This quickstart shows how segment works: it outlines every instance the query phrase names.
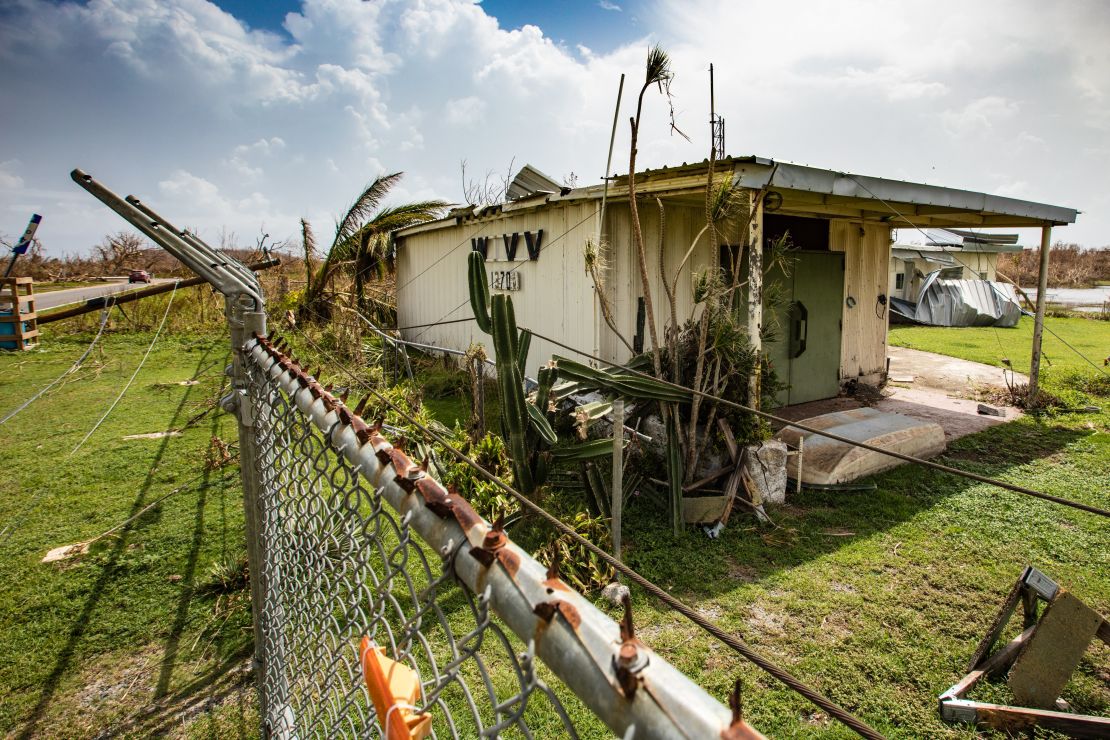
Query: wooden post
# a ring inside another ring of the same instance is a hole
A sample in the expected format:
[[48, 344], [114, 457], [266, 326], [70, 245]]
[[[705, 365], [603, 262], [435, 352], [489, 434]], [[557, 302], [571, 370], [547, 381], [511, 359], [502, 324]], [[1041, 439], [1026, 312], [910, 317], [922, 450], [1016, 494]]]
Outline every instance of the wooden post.
[[611, 504], [611, 522], [614, 557], [621, 559], [621, 524], [623, 497], [623, 454], [624, 420], [625, 416], [623, 398], [618, 397], [614, 400], [612, 413], [613, 423], [612, 483]]
[[761, 336], [763, 305], [763, 269], [762, 258], [763, 224], [762, 191], [751, 190], [749, 194], [750, 213], [748, 233], [748, 311], [747, 330], [755, 361], [754, 367], [749, 380], [749, 405], [753, 408], [759, 409], [761, 389]]
[[476, 392], [474, 401], [477, 419], [477, 431], [479, 436], [484, 436], [486, 428], [484, 411], [485, 395], [484, 376], [485, 362], [479, 355], [472, 359], [475, 364]]
[[1048, 271], [1052, 226], [1047, 224], [1042, 226], [1042, 233], [1037, 296], [1030, 371], [1029, 394], [1029, 403], [1036, 405], [1038, 394], [1043, 329], [1048, 277]]

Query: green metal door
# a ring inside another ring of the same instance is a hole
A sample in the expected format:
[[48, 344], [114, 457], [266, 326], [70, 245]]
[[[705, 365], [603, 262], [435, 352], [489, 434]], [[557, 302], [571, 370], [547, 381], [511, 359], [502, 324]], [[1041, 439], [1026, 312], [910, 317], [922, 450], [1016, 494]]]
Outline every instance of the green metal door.
[[[808, 252], [791, 250], [784, 260], [774, 261], [765, 250], [763, 346], [764, 355], [781, 383], [790, 386], [777, 394], [776, 403], [782, 406], [838, 396], [841, 337], [841, 316], [844, 280], [844, 254], [834, 252]], [[745, 312], [747, 298], [746, 289], [737, 303], [737, 311]], [[747, 270], [743, 268], [743, 280], [747, 280]]]
[[844, 278], [844, 257], [842, 253], [826, 252], [800, 253], [793, 269], [793, 299], [787, 310], [787, 323], [784, 327], [789, 363], [789, 378], [788, 403], [793, 404], [833, 397], [838, 394], [841, 339], [841, 312]]

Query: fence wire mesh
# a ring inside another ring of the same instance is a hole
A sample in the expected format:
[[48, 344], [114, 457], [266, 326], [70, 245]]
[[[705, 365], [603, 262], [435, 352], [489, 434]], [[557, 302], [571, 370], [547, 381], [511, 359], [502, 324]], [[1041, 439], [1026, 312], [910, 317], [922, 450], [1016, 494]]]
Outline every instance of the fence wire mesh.
[[262, 688], [264, 721], [276, 737], [382, 736], [381, 724], [363, 678], [358, 647], [365, 635], [395, 660], [412, 668], [421, 679], [414, 712], [432, 715], [432, 737], [578, 737], [576, 729], [559, 697], [538, 674], [533, 652], [499, 624], [490, 607], [490, 587], [476, 594], [459, 582], [450, 566], [465, 540], [452, 552], [436, 553], [413, 533], [407, 516], [398, 517], [359, 469], [328, 445], [327, 436], [296, 407], [289, 395], [255, 363], [248, 363], [249, 397], [259, 455], [258, 525], [262, 557], [264, 671]]

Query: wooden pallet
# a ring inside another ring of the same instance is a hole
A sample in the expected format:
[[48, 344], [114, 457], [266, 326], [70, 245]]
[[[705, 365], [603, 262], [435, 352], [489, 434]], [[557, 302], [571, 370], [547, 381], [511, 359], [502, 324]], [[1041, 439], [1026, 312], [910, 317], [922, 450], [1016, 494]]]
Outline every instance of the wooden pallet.
[[17, 350], [25, 350], [37, 347], [39, 343], [33, 281], [32, 277], [9, 277], [0, 279], [0, 349]]

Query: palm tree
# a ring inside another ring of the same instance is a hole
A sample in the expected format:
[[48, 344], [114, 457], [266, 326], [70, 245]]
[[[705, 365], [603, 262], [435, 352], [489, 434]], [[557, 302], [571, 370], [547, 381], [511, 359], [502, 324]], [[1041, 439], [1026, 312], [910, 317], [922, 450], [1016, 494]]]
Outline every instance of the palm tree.
[[[449, 204], [439, 200], [422, 201], [381, 208], [380, 204], [388, 192], [404, 175], [398, 173], [380, 176], [367, 186], [337, 225], [335, 236], [320, 267], [315, 270], [308, 266], [308, 283], [298, 311], [305, 320], [327, 320], [330, 316], [330, 303], [327, 299], [327, 289], [336, 275], [346, 270], [353, 276], [356, 299], [360, 309], [366, 305], [366, 283], [392, 270], [392, 231], [438, 218]], [[302, 220], [307, 262], [312, 236], [307, 223]]]

